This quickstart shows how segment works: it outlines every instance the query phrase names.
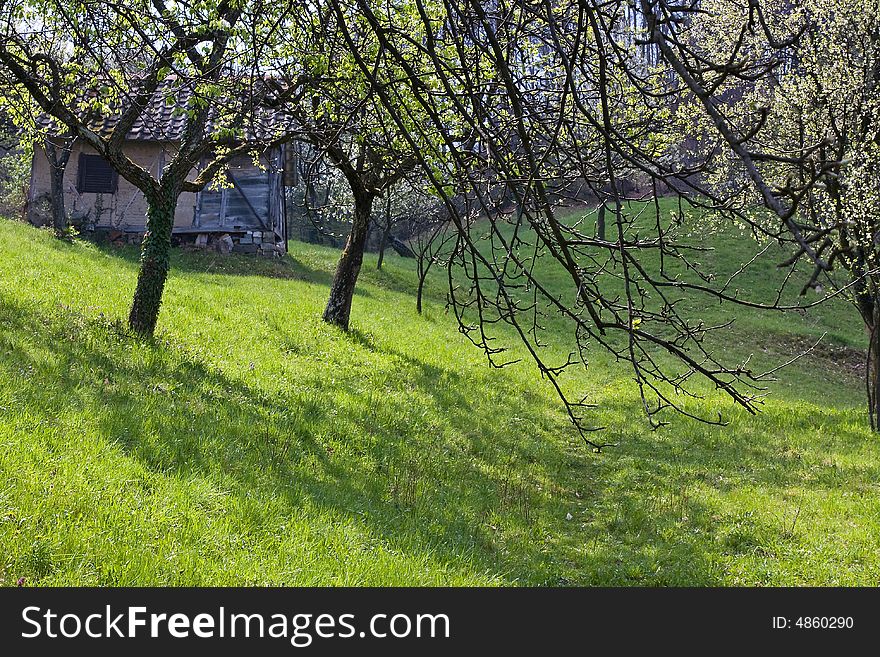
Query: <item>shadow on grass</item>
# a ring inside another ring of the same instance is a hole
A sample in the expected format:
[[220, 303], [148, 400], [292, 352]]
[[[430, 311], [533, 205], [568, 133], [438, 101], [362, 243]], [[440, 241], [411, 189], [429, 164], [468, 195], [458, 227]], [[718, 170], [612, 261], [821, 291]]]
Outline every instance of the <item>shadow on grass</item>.
[[[204, 366], [176, 347], [158, 343], [144, 346], [150, 357], [132, 358], [130, 337], [69, 311], [54, 315], [2, 301], [2, 365], [20, 381], [17, 397], [32, 413], [50, 419], [75, 413], [131, 456], [158, 473], [221, 477], [241, 499], [281, 496], [291, 510], [307, 502], [344, 517], [359, 516], [392, 549], [436, 555], [441, 561], [499, 575], [506, 581], [530, 584], [718, 584], [721, 580], [713, 562], [721, 553], [755, 549], [779, 538], [785, 530], [748, 520], [714, 535], [712, 509], [686, 493], [697, 486], [712, 486], [722, 490], [745, 483], [772, 490], [801, 485], [816, 490], [858, 480], [877, 481], [880, 467], [830, 467], [806, 479], [795, 460], [780, 455], [778, 442], [768, 438], [780, 421], [795, 432], [834, 418], [813, 411], [793, 412], [757, 432], [749, 420], [730, 431], [702, 428], [685, 444], [658, 441], [642, 435], [627, 436], [622, 451], [596, 458], [575, 442], [547, 440], [547, 434], [571, 431], [557, 413], [548, 413], [548, 402], [498, 374], [491, 385], [377, 344], [357, 332], [349, 338], [363, 350], [383, 353], [396, 364], [387, 372], [389, 393], [351, 394], [329, 387], [320, 374], [298, 380], [295, 388], [274, 389]], [[603, 403], [609, 413], [630, 413], [627, 399]], [[695, 523], [709, 529], [696, 534], [687, 528]]]
[[[776, 544], [800, 540], [781, 515], [778, 522], [754, 516], [721, 517], [696, 491], [710, 489], [723, 495], [749, 486], [774, 494], [796, 488], [800, 495], [848, 486], [871, 492], [880, 475], [879, 464], [806, 463], [804, 451], [786, 444], [786, 435], [814, 433], [817, 426], [833, 427], [813, 450], [839, 456], [865, 438], [821, 406], [785, 404], [755, 419], [736, 414], [731, 428], [715, 429], [676, 419], [665, 441], [631, 423], [617, 448], [598, 458], [583, 449], [574, 438], [549, 440], [555, 434], [572, 436], [556, 405], [499, 372], [487, 379], [423, 361], [357, 331], [339, 338], [353, 344], [352, 356], [381, 355], [388, 363], [385, 388], [368, 393], [316, 370], [285, 386], [244, 376], [232, 377], [169, 344], [137, 345], [115, 331], [71, 312], [47, 311], [3, 301], [0, 305], [0, 365], [17, 384], [16, 395], [36, 423], [73, 415], [156, 473], [172, 476], [207, 475], [221, 479], [239, 500], [279, 500], [292, 511], [308, 503], [343, 519], [359, 518], [392, 550], [429, 555], [474, 572], [498, 574], [504, 581], [531, 584], [718, 584], [725, 581], [717, 563], [726, 555], [764, 554]], [[328, 284], [330, 273], [300, 265], [291, 258], [269, 262], [251, 257], [183, 253], [173, 264], [180, 271], [261, 275], [249, 268], [264, 263], [288, 273], [267, 275]], [[635, 411], [634, 399], [618, 397], [601, 400], [601, 412], [624, 419]], [[297, 345], [296, 326], [274, 325], [272, 332], [282, 344]], [[137, 249], [106, 249], [102, 251], [136, 265]], [[133, 345], [147, 355], [132, 357]], [[254, 529], [239, 519], [242, 532]], [[230, 271], [211, 269], [227, 263]]]
[[[645, 469], [626, 474], [610, 458], [592, 455], [575, 441], [547, 440], [546, 434], [571, 431], [558, 414], [548, 413], [548, 403], [498, 375], [489, 389], [483, 381], [382, 348], [364, 336], [351, 338], [364, 348], [383, 352], [397, 364], [388, 373], [388, 389], [405, 393], [346, 394], [317, 375], [286, 389], [270, 389], [203, 365], [172, 344], [137, 345], [114, 329], [67, 310], [49, 314], [3, 300], [0, 304], [0, 364], [18, 384], [16, 398], [32, 415], [51, 421], [73, 415], [154, 471], [167, 476], [209, 475], [218, 478], [240, 499], [279, 499], [292, 511], [308, 503], [343, 518], [358, 517], [393, 550], [432, 555], [441, 562], [523, 584], [718, 584], [718, 574], [710, 566], [710, 553], [717, 548], [710, 535], [691, 535], [680, 527], [682, 514], [695, 518], [710, 514], [699, 501], [675, 498], [666, 505], [647, 501], [636, 486], [647, 474], [675, 490], [682, 459], [705, 459], [707, 453], [683, 452], [672, 457], [659, 451]], [[772, 463], [766, 447], [733, 441], [727, 453], [750, 452], [756, 461]], [[772, 470], [766, 476], [777, 485], [785, 485], [785, 473]], [[657, 553], [674, 558], [674, 563], [657, 563]], [[621, 487], [620, 476], [634, 479]]]
[[[258, 276], [286, 280], [305, 280], [321, 285], [329, 286], [333, 277], [332, 271], [313, 268], [290, 256], [268, 258], [252, 254], [244, 254], [236, 253], [225, 255], [213, 252], [184, 250], [174, 246], [171, 253], [171, 271], [176, 272], [228, 275], [237, 276]], [[133, 245], [116, 246], [98, 243], [96, 248], [105, 255], [122, 260], [131, 265], [136, 266], [140, 257], [140, 249]]]

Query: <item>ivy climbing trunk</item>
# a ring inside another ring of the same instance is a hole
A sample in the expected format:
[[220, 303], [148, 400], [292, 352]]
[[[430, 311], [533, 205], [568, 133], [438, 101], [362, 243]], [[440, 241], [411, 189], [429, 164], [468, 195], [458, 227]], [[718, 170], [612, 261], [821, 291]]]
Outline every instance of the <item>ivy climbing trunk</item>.
[[168, 271], [172, 231], [179, 190], [160, 188], [156, 193], [147, 196], [148, 205], [146, 233], [143, 239], [141, 257], [136, 289], [129, 317], [129, 327], [133, 332], [146, 337], [152, 336], [155, 330]]
[[335, 273], [328, 302], [323, 315], [324, 321], [348, 331], [353, 296], [357, 279], [361, 268], [372, 209], [374, 195], [364, 191], [354, 194], [355, 206], [353, 223]]

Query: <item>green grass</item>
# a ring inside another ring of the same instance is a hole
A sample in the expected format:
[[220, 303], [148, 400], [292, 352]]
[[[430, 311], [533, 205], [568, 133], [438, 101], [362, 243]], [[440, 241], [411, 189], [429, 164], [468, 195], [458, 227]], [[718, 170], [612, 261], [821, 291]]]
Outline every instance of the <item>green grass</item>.
[[[425, 315], [415, 314], [413, 264], [392, 256], [381, 273], [368, 255], [354, 304], [352, 333], [344, 334], [319, 321], [337, 252], [296, 242], [282, 261], [176, 253], [155, 342], [139, 343], [120, 330], [135, 282], [137, 253], [102, 248], [80, 241], [65, 244], [23, 224], [1, 221], [0, 237], [0, 584], [52, 585], [697, 585], [878, 584], [880, 580], [880, 449], [864, 418], [860, 374], [849, 364], [864, 339], [856, 316], [845, 304], [783, 317], [718, 306], [699, 308], [710, 319], [728, 314], [738, 322], [724, 346], [734, 358], [753, 353], [761, 363], [774, 364], [825, 332], [829, 345], [782, 372], [759, 416], [753, 417], [711, 394], [693, 407], [724, 411], [730, 426], [714, 427], [681, 418], [653, 433], [639, 412], [637, 393], [626, 369], [597, 351], [587, 372], [567, 377], [567, 383], [590, 391], [596, 423], [608, 426], [605, 438], [619, 445], [597, 454], [587, 449], [570, 425], [551, 389], [528, 363], [492, 371], [444, 312], [442, 274], [431, 280]], [[749, 247], [724, 237], [707, 237], [724, 248], [706, 255], [719, 270], [737, 266]], [[770, 260], [752, 281], [752, 293], [761, 296], [777, 274]], [[553, 341], [563, 345], [563, 329], [551, 326]]]

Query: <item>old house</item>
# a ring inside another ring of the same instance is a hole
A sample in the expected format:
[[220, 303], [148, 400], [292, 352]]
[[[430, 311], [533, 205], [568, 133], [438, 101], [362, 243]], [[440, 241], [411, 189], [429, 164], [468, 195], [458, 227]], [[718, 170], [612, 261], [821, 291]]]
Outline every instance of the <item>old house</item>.
[[[256, 163], [251, 156], [238, 157], [230, 162], [225, 173], [226, 183], [197, 193], [182, 193], [177, 207], [173, 233], [175, 243], [222, 250], [272, 255], [286, 251], [286, 216], [284, 194], [285, 144], [262, 152]], [[86, 232], [104, 233], [115, 241], [138, 242], [145, 231], [146, 201], [141, 191], [117, 174], [104, 158], [79, 140], [65, 143], [60, 137], [47, 144], [35, 144], [31, 173], [27, 212], [29, 220], [36, 225], [47, 225], [52, 219], [51, 149], [70, 149], [63, 176], [64, 207], [71, 224]], [[185, 121], [174, 102], [169, 103], [166, 96], [157, 93], [150, 105], [129, 131], [124, 149], [129, 158], [159, 176], [180, 140]], [[109, 133], [113, 129], [114, 117], [102, 118], [93, 129]]]

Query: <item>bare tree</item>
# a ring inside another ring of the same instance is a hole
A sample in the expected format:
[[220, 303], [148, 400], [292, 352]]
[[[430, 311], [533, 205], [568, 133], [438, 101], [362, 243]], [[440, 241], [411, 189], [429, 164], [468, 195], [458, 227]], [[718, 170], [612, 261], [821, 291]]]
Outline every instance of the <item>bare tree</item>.
[[[372, 89], [408, 141], [452, 217], [458, 240], [449, 263], [450, 301], [463, 333], [484, 351], [493, 365], [504, 366], [503, 347], [495, 346], [492, 326], [501, 321], [511, 326], [541, 370], [559, 392], [572, 419], [583, 432], [591, 429], [580, 412], [586, 401], [569, 399], [558, 376], [574, 363], [586, 364], [587, 344], [595, 342], [631, 366], [646, 412], [655, 427], [663, 422], [658, 413], [667, 407], [714, 424], [723, 422], [722, 416], [696, 412], [685, 400], [701, 395], [700, 378], [750, 412], [755, 412], [766, 373], [752, 371], [747, 363], [726, 363], [708, 347], [707, 334], [722, 327], [691, 320], [679, 310], [684, 293], [765, 309], [784, 308], [781, 302], [745, 298], [730, 288], [741, 271], [719, 281], [692, 256], [701, 250], [680, 231], [686, 207], [710, 211], [730, 208], [731, 195], [705, 183], [714, 165], [712, 153], [686, 152], [675, 114], [693, 90], [679, 82], [705, 65], [692, 59], [679, 67], [663, 45], [666, 33], [695, 7], [644, 1], [640, 7], [587, 1], [563, 8], [548, 2], [446, 0], [439, 4], [415, 0], [404, 9], [398, 3], [351, 0], [380, 43], [376, 57], [355, 56]], [[541, 335], [550, 315], [572, 326], [576, 347], [563, 363], [548, 362]], [[607, 236], [583, 229], [581, 219], [562, 210], [569, 199], [583, 197], [585, 189], [607, 218]], [[733, 76], [760, 78], [773, 74], [771, 61], [730, 61], [718, 65]], [[571, 282], [570, 294], [559, 294], [544, 278], [551, 271], [564, 272]], [[663, 216], [658, 202], [662, 193], [678, 198], [679, 209], [672, 218]], [[724, 89], [711, 87], [706, 97], [711, 106], [721, 103]], [[779, 205], [779, 194], [768, 189], [761, 199], [771, 209]], [[671, 17], [659, 22], [654, 12], [662, 4]], [[333, 2], [343, 27], [346, 9]], [[459, 285], [462, 272], [470, 285]]]
[[415, 170], [386, 193], [382, 210], [374, 216], [374, 223], [380, 232], [380, 238], [378, 248], [377, 269], [381, 269], [383, 263], [385, 250], [389, 246], [401, 256], [410, 258], [417, 257], [416, 252], [405, 242], [393, 233], [402, 233], [406, 238], [429, 231], [435, 224], [442, 206], [425, 188], [426, 182]]
[[414, 244], [413, 251], [416, 257], [418, 281], [416, 295], [416, 307], [417, 313], [421, 314], [423, 309], [423, 298], [425, 284], [432, 265], [448, 262], [451, 255], [448, 248], [448, 244], [455, 236], [455, 232], [450, 230], [451, 224], [446, 216], [437, 216], [432, 218], [427, 222], [421, 222], [416, 233], [410, 242]]

